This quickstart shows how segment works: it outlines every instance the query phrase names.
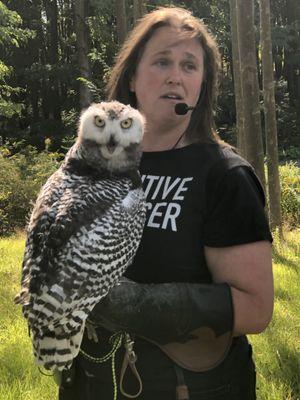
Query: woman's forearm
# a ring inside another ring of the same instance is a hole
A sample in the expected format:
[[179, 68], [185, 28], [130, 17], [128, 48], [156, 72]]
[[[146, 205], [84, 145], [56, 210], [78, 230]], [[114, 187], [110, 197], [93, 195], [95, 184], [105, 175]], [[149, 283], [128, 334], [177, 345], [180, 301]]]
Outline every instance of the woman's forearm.
[[232, 294], [234, 313], [234, 334], [237, 336], [243, 334], [259, 333], [265, 329], [271, 319], [273, 310], [274, 292], [273, 283], [271, 246], [268, 240], [240, 245], [221, 248], [214, 248], [206, 247], [205, 250], [206, 259], [214, 281], [218, 283], [222, 282], [226, 282], [230, 285]]

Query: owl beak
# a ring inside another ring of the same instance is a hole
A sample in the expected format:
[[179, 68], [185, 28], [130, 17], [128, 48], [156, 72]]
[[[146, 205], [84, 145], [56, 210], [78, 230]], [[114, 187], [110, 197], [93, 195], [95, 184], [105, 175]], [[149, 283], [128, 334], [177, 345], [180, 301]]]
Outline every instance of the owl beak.
[[114, 136], [111, 136], [109, 141], [106, 146], [107, 146], [107, 149], [110, 154], [112, 154], [116, 148], [118, 144], [115, 139]]

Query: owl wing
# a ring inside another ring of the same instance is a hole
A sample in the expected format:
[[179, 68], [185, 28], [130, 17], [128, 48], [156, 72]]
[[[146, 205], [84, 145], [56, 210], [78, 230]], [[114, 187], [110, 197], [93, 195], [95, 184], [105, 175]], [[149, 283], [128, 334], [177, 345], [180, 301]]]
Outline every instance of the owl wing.
[[23, 268], [24, 278], [19, 303], [23, 304], [23, 312], [32, 330], [34, 351], [38, 363], [48, 367], [69, 365], [78, 352], [82, 336], [85, 319], [94, 306], [120, 278], [135, 254], [142, 232], [145, 214], [143, 193], [140, 188], [132, 190], [130, 179], [106, 179], [97, 181], [84, 177], [60, 176], [45, 185], [35, 207], [30, 223]]
[[31, 260], [40, 257], [40, 252], [50, 227], [55, 220], [56, 212], [55, 204], [57, 204], [64, 189], [62, 172], [60, 168], [50, 177], [42, 188], [37, 199], [31, 215], [30, 221], [27, 227], [27, 236], [22, 266], [21, 288], [21, 292], [16, 296], [14, 300], [16, 304], [28, 304], [29, 300], [30, 268], [32, 264]]
[[[48, 190], [49, 185], [46, 185], [39, 197], [36, 207], [33, 213], [34, 217], [29, 229], [28, 236], [27, 250], [25, 258], [33, 258], [33, 261], [39, 265], [35, 274], [35, 268], [31, 270], [30, 291], [37, 292], [42, 284], [46, 283], [50, 285], [55, 281], [57, 266], [57, 259], [62, 249], [76, 233], [85, 229], [89, 231], [91, 225], [96, 220], [98, 220], [111, 208], [115, 201], [120, 201], [118, 197], [122, 198], [122, 193], [118, 192], [114, 197], [106, 193], [105, 187], [107, 182], [101, 180], [97, 181], [85, 176], [76, 177], [75, 181], [71, 176], [65, 176], [64, 179], [52, 179], [52, 182], [56, 182], [51, 191]], [[26, 271], [29, 269], [24, 266]]]

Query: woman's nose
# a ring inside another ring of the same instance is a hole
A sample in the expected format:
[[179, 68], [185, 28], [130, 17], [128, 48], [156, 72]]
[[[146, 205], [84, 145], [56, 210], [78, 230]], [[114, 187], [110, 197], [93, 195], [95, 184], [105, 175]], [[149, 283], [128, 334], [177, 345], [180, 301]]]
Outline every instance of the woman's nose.
[[182, 82], [182, 77], [181, 72], [179, 66], [174, 66], [169, 70], [169, 74], [167, 78], [167, 84], [173, 84], [180, 85]]

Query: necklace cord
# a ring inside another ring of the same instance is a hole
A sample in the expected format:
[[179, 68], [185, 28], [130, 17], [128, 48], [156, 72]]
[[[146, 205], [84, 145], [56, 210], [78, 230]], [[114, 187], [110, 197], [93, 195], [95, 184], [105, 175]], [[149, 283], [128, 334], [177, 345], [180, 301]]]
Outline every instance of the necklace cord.
[[171, 150], [176, 149], [177, 145], [179, 144], [181, 140], [184, 136], [186, 132], [184, 130], [183, 134], [180, 135], [180, 136], [174, 145], [171, 149]]

